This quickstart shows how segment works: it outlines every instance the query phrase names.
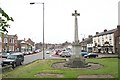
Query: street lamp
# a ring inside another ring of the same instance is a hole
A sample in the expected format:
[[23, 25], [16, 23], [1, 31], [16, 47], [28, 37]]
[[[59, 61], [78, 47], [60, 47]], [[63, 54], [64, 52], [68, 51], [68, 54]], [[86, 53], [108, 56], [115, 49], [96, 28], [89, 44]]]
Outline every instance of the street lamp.
[[35, 2], [31, 2], [30, 5], [37, 4], [43, 4], [43, 59], [45, 59], [44, 46], [44, 3]]

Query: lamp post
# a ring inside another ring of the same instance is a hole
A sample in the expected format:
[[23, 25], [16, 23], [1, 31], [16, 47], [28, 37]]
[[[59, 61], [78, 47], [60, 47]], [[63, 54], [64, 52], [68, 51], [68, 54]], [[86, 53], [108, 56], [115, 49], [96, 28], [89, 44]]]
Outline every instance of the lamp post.
[[45, 59], [44, 46], [44, 3], [35, 2], [31, 2], [30, 5], [37, 4], [42, 4], [43, 6], [43, 59]]

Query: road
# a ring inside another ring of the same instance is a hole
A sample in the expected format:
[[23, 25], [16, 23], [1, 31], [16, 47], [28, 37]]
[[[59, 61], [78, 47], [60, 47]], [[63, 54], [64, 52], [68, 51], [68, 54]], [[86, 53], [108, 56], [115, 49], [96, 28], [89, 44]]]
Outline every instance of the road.
[[[28, 64], [34, 61], [39, 59], [43, 59], [43, 52], [39, 52], [39, 53], [29, 55], [25, 55], [24, 58], [23, 66], [24, 65]], [[49, 54], [45, 54], [45, 59], [53, 59], [53, 57], [51, 55], [54, 53], [52, 52]], [[0, 73], [2, 73], [2, 69], [1, 71], [2, 67], [1, 66], [2, 60], [6, 59], [4, 58], [0, 58]]]
[[[25, 64], [27, 64], [39, 59], [43, 59], [43, 52], [41, 52], [34, 54], [30, 55], [26, 55], [24, 58], [23, 66]], [[52, 59], [54, 57], [50, 56], [54, 53], [50, 52], [52, 53], [48, 54], [45, 53], [45, 59]]]

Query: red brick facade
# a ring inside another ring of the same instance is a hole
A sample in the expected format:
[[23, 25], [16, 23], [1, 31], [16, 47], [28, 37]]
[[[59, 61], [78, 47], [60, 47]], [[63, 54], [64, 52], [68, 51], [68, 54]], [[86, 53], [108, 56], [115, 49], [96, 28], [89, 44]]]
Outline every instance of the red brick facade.
[[118, 28], [118, 52], [120, 55], [120, 25], [116, 28]]
[[17, 35], [11, 35], [3, 34], [2, 39], [2, 51], [4, 52], [9, 51], [13, 51], [13, 52], [17, 51], [18, 47], [17, 42], [18, 38]]
[[120, 25], [117, 26], [117, 31], [116, 31], [114, 36], [115, 38], [115, 52], [118, 54], [120, 54]]

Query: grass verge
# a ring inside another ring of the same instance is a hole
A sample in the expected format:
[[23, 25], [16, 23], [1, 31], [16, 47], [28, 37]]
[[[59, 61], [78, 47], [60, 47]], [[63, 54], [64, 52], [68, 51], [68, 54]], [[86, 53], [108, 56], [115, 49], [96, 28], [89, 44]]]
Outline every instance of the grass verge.
[[[100, 69], [96, 70], [72, 70], [56, 69], [51, 67], [52, 64], [56, 62], [62, 62], [65, 60], [39, 60], [27, 65], [23, 66], [21, 66], [12, 71], [3, 73], [2, 76], [4, 78], [50, 78], [48, 77], [39, 76], [34, 76], [37, 75], [39, 73], [44, 73], [59, 74], [63, 74], [64, 76], [64, 78], [76, 78], [81, 75], [86, 74], [90, 74], [88, 75], [95, 74], [110, 74], [114, 77], [117, 78], [118, 76], [118, 59], [116, 58], [105, 58], [101, 59], [87, 59], [87, 62], [92, 62], [99, 63], [103, 65], [104, 65], [104, 67]], [[56, 77], [51, 77], [54, 78]]]

